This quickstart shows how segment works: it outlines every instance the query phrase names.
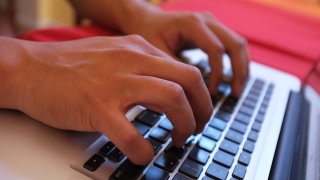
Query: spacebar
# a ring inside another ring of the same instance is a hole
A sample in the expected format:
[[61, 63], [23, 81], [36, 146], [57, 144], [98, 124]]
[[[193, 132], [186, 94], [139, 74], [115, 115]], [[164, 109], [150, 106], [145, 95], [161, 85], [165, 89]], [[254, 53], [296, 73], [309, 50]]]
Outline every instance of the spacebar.
[[134, 165], [132, 162], [127, 159], [124, 163], [122, 163], [114, 173], [110, 176], [110, 180], [114, 180], [133, 179], [137, 179], [141, 173], [142, 173], [145, 168], [145, 166]]

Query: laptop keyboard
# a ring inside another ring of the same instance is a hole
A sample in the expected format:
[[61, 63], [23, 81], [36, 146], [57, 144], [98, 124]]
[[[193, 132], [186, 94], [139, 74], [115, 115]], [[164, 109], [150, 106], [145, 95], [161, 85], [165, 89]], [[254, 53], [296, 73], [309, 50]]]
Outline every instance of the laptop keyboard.
[[109, 178], [113, 180], [126, 179], [170, 179], [178, 180], [191, 179], [216, 179], [223, 180], [232, 177], [231, 179], [242, 179], [245, 177], [248, 165], [250, 164], [251, 156], [255, 148], [255, 144], [259, 137], [259, 133], [263, 125], [264, 117], [267, 111], [274, 87], [274, 84], [268, 84], [260, 79], [254, 79], [241, 101], [229, 95], [230, 90], [227, 84], [222, 84], [216, 96], [212, 97], [213, 103], [219, 107], [212, 118], [208, 123], [203, 132], [199, 135], [189, 137], [183, 146], [179, 148], [173, 146], [171, 138], [171, 132], [173, 127], [164, 114], [159, 113], [146, 109], [139, 114], [132, 123], [137, 129], [152, 145], [155, 153], [155, 157], [151, 164], [144, 166], [135, 165], [129, 161], [121, 151], [110, 141], [105, 144], [89, 159], [84, 163], [83, 167], [90, 171], [96, 171], [105, 161], [122, 162]]

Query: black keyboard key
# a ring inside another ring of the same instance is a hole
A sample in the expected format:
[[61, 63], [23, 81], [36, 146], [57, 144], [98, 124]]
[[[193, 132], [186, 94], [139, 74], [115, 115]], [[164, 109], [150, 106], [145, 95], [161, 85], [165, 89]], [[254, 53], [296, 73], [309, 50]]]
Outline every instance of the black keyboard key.
[[252, 141], [256, 142], [258, 138], [258, 133], [255, 131], [251, 130], [248, 135], [248, 139]]
[[226, 112], [222, 111], [219, 110], [216, 114], [215, 117], [216, 117], [224, 121], [228, 122], [231, 118], [231, 114]]
[[205, 176], [201, 179], [204, 180], [212, 180], [212, 178], [207, 177], [209, 176]]
[[166, 147], [164, 151], [166, 154], [176, 158], [181, 159], [184, 155], [186, 153], [187, 149], [184, 145], [181, 147], [175, 147], [171, 141], [167, 147]]
[[258, 79], [255, 79], [253, 86], [261, 87], [262, 88], [265, 82], [264, 80], [260, 79], [256, 78]]
[[219, 148], [220, 149], [233, 155], [236, 155], [238, 151], [239, 147], [237, 144], [232, 142], [225, 139], [225, 140], [222, 141]]
[[211, 97], [212, 102], [214, 106], [224, 97], [224, 93], [219, 91], [217, 93], [212, 96]]
[[110, 177], [110, 180], [125, 180], [130, 179], [134, 180], [138, 178], [145, 168], [147, 166], [142, 166], [133, 164], [132, 162], [127, 159], [116, 169]]
[[197, 179], [200, 175], [202, 171], [202, 165], [199, 164], [193, 161], [186, 159], [181, 166], [179, 170], [179, 172], [192, 178], [193, 178]]
[[169, 131], [172, 131], [173, 130], [173, 126], [168, 118], [164, 118], [160, 123], [159, 125], [160, 127]]
[[215, 163], [211, 163], [206, 172], [206, 175], [212, 178], [220, 180], [224, 180], [226, 179], [229, 172], [228, 169]]
[[193, 135], [189, 136], [189, 138], [185, 141], [184, 145], [186, 146], [184, 147], [188, 147], [191, 146], [195, 138], [195, 137], [196, 136]]
[[207, 162], [210, 156], [210, 153], [195, 146], [194, 146], [190, 153], [189, 152], [188, 158], [197, 162], [203, 165], [205, 165]]
[[152, 111], [147, 109], [148, 110], [145, 110], [136, 117], [136, 120], [144, 124], [149, 126], [150, 127], [154, 126], [159, 120], [161, 118], [161, 114]]
[[243, 135], [235, 131], [230, 129], [227, 133], [225, 137], [225, 138], [238, 144], [239, 144], [241, 143], [243, 139]]
[[255, 147], [255, 143], [249, 140], [248, 139], [244, 145], [243, 150], [244, 148], [244, 151], [251, 153], [252, 153]]
[[249, 94], [253, 94], [259, 96], [261, 92], [261, 89], [256, 87], [252, 87], [249, 92]]
[[158, 168], [154, 166], [151, 166], [147, 171], [142, 178], [142, 180], [167, 180], [169, 177], [169, 173], [166, 172], [161, 169]]
[[245, 99], [243, 103], [243, 105], [251, 108], [255, 108], [256, 106], [256, 102], [249, 99]]
[[228, 96], [224, 102], [224, 104], [235, 106], [237, 104], [238, 98], [235, 97], [231, 95], [229, 96]]
[[177, 173], [173, 178], [172, 180], [191, 180], [193, 179], [186, 176], [179, 173]]
[[256, 93], [262, 92], [261, 91], [263, 88], [263, 84], [259, 85], [255, 83], [254, 83], [252, 87], [251, 88], [252, 91], [253, 89], [255, 92]]
[[225, 100], [221, 107], [220, 106], [220, 110], [230, 113], [232, 113], [237, 103], [237, 98], [236, 98], [232, 96], [228, 96]]
[[229, 180], [239, 180], [233, 177]]
[[178, 165], [179, 161], [179, 160], [173, 157], [169, 156], [166, 154], [161, 154], [156, 160], [154, 163], [154, 165], [168, 172], [173, 172], [177, 165]]
[[238, 113], [235, 118], [235, 120], [244, 124], [247, 125], [249, 124], [251, 117], [241, 113]]
[[231, 155], [220, 150], [218, 150], [214, 156], [213, 161], [219, 164], [229, 168], [231, 167], [234, 160], [234, 157]]
[[147, 139], [151, 144], [153, 148], [155, 154], [157, 154], [160, 150], [162, 148], [162, 144], [161, 143], [150, 138], [147, 138]]
[[260, 114], [258, 113], [255, 119], [255, 121], [262, 123], [263, 122], [265, 117], [264, 114]]
[[136, 121], [133, 121], [132, 123], [135, 128], [139, 131], [142, 136], [143, 136], [149, 131], [149, 127]]
[[158, 128], [158, 127], [154, 129], [150, 132], [149, 137], [154, 139], [162, 143], [165, 143], [168, 139], [170, 136], [170, 132], [167, 131], [161, 128]]
[[242, 165], [238, 164], [237, 164], [234, 169], [232, 175], [234, 177], [240, 179], [244, 179], [246, 172], [246, 167]]
[[268, 90], [270, 89], [272, 92], [274, 88], [274, 84], [272, 82], [270, 85], [269, 83]]
[[110, 141], [108, 142], [101, 148], [100, 147], [99, 154], [105, 157], [107, 157], [107, 156], [111, 151], [112, 150], [115, 148], [115, 145], [111, 142]]
[[252, 116], [252, 115], [254, 111], [254, 109], [246, 106], [242, 106], [239, 111], [239, 112], [248, 116]]
[[248, 153], [243, 151], [243, 153], [242, 151], [239, 157], [238, 162], [246, 166], [248, 166], [248, 165], [250, 162], [251, 158], [251, 154]]
[[252, 130], [257, 131], [255, 132], [260, 132], [262, 124], [256, 121], [255, 121], [252, 126]]
[[257, 102], [259, 98], [259, 96], [254, 94], [248, 94], [246, 98], [247, 99], [252, 101]]
[[218, 141], [221, 136], [221, 131], [218, 130], [209, 126], [208, 126], [203, 133], [203, 135], [207, 137], [216, 141]]
[[118, 148], [114, 148], [107, 156], [111, 161], [116, 162], [120, 162], [125, 156]]
[[105, 160], [103, 156], [96, 154], [94, 154], [89, 160], [84, 163], [83, 167], [91, 171], [95, 171], [96, 170], [102, 165]]
[[226, 122], [218, 118], [214, 117], [211, 121], [209, 125], [213, 127], [222, 131], [226, 128], [226, 124], [227, 124]]
[[264, 97], [264, 100], [269, 102], [271, 99], [271, 93], [270, 95], [267, 91], [267, 93]]
[[232, 123], [230, 128], [242, 134], [244, 134], [246, 132], [247, 126], [242, 123], [238, 122], [239, 121], [236, 121], [232, 122]]
[[267, 111], [267, 107], [265, 107], [261, 106], [258, 112], [261, 114], [266, 114]]
[[265, 99], [263, 99], [261, 106], [262, 107], [267, 108], [269, 104], [269, 101]]
[[210, 152], [212, 152], [216, 144], [216, 142], [210, 139], [203, 136], [199, 139], [199, 140], [197, 144], [197, 146], [201, 148]]

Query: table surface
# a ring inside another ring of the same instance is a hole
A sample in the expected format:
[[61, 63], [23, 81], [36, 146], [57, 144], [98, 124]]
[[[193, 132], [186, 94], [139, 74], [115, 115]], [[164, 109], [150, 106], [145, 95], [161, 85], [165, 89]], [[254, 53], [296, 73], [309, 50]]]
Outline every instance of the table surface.
[[17, 111], [7, 110], [0, 110], [0, 140], [1, 144], [0, 149], [0, 179], [53, 179], [88, 179], [69, 167], [70, 162], [72, 161], [84, 151], [100, 134], [94, 133], [84, 133], [60, 130], [49, 127], [34, 120], [22, 113]]

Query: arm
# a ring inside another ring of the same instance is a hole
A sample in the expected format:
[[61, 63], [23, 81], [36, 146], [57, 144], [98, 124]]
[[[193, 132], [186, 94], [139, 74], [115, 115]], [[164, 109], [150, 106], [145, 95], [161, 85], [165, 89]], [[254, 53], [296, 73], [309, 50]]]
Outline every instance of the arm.
[[175, 61], [169, 56], [151, 45], [140, 37], [131, 35], [122, 37], [99, 37], [56, 43], [23, 41], [15, 39], [0, 37], [0, 81], [1, 85], [0, 92], [0, 108], [16, 109], [43, 123], [56, 128], [80, 131], [96, 131], [105, 134], [133, 163], [144, 164], [150, 161], [154, 154], [151, 146], [132, 125], [125, 116], [126, 111], [136, 105], [141, 105], [157, 112], [165, 112], [174, 127], [172, 133], [173, 143], [177, 146], [181, 146], [188, 137], [195, 131], [199, 132], [205, 125], [212, 113], [212, 106], [209, 94], [202, 79], [200, 72], [194, 67]]
[[240, 96], [249, 72], [248, 67], [249, 57], [245, 39], [241, 37], [226, 27], [216, 19], [209, 13], [166, 12], [142, 0], [94, 0], [90, 1], [82, 0], [70, 0], [80, 15], [90, 18], [94, 21], [107, 27], [119, 30], [125, 34], [139, 34], [152, 44], [173, 57], [177, 59], [176, 55], [186, 47], [190, 48], [194, 47], [199, 48], [206, 52], [209, 56], [209, 60], [212, 71], [209, 80], [208, 88], [212, 96], [216, 91], [223, 78], [222, 69], [222, 57], [224, 53], [228, 53], [231, 59], [233, 69], [232, 90], [233, 95]]
[[131, 32], [128, 30], [130, 26], [135, 26], [135, 22], [141, 21], [139, 19], [150, 12], [161, 11], [158, 8], [142, 0], [93, 0], [89, 1], [85, 0], [69, 0], [75, 8], [77, 12], [81, 16], [89, 18], [95, 22], [109, 28], [118, 30], [127, 34]]
[[19, 83], [18, 83], [22, 76], [19, 76], [19, 72], [23, 63], [24, 48], [19, 45], [18, 41], [10, 38], [5, 38], [0, 36], [0, 78], [1, 85], [0, 92], [0, 108], [18, 109], [18, 104], [17, 100], [21, 93], [18, 89], [21, 89]]

